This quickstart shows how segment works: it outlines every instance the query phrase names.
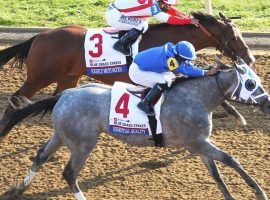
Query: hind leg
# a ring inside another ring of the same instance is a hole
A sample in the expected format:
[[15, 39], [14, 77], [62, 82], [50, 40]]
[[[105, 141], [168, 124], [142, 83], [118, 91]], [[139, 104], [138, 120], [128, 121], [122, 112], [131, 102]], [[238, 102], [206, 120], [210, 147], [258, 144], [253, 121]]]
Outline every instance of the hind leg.
[[72, 191], [75, 193], [75, 198], [78, 200], [84, 200], [86, 199], [84, 196], [77, 183], [77, 178], [85, 163], [90, 154], [93, 149], [94, 146], [87, 144], [80, 144], [79, 147], [71, 152], [71, 157], [67, 165], [64, 170], [63, 175], [64, 178], [67, 182]]
[[54, 82], [49, 80], [40, 84], [39, 82], [32, 82], [26, 81], [22, 87], [15, 93], [12, 96], [9, 100], [9, 104], [4, 113], [0, 121], [0, 140], [2, 140], [6, 135], [5, 136], [3, 132], [2, 134], [3, 129], [11, 118], [12, 118], [16, 109], [24, 107], [31, 103], [31, 101], [27, 99], [31, 97], [36, 93], [36, 92], [53, 83]]
[[49, 157], [59, 149], [62, 145], [62, 143], [58, 135], [54, 134], [51, 137], [39, 150], [27, 175], [19, 186], [15, 188], [13, 188], [7, 193], [12, 196], [15, 195], [19, 195], [23, 193], [30, 185], [33, 179], [36, 175], [41, 166], [47, 161]]
[[78, 83], [80, 78], [81, 78], [81, 75], [78, 75], [74, 76], [67, 76], [63, 78], [57, 82], [57, 87], [53, 95], [55, 95], [61, 92], [66, 89], [76, 87]]
[[[55, 81], [53, 80], [49, 80], [49, 79], [45, 81], [40, 81], [36, 82], [27, 80], [24, 84], [17, 92], [13, 94], [9, 101], [10, 102], [3, 115], [0, 121], [0, 140], [1, 140], [5, 137], [4, 133], [2, 133], [3, 129], [11, 118], [13, 117], [14, 112], [16, 109], [24, 107], [31, 103], [31, 102], [28, 98], [32, 97], [35, 93], [49, 85]], [[79, 75], [75, 75], [77, 76], [67, 76], [63, 78], [59, 81], [58, 82], [57, 88], [53, 95], [55, 95], [65, 89], [74, 87], [77, 85], [78, 81], [81, 76]]]

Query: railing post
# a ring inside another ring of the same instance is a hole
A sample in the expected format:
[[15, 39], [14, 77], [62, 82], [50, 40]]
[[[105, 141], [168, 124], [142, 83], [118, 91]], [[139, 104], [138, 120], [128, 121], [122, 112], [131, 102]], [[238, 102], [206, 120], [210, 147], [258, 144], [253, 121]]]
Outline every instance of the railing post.
[[206, 0], [205, 5], [206, 13], [212, 15], [212, 9], [211, 0]]

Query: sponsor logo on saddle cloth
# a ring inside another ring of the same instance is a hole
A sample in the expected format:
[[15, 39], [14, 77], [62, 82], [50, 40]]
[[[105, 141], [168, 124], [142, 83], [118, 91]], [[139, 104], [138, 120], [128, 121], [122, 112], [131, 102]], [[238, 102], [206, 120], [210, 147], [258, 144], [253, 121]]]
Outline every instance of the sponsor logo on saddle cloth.
[[[138, 97], [131, 93], [126, 89], [130, 88], [134, 88], [135, 86], [130, 84], [119, 82], [115, 82], [111, 92], [111, 104], [110, 111], [109, 128], [109, 132], [113, 134], [130, 135], [152, 135], [147, 115], [136, 106], [142, 99]], [[161, 97], [154, 107], [156, 117], [157, 121], [157, 128], [156, 133], [162, 133], [162, 129], [160, 121], [160, 112], [162, 97]]]
[[[118, 32], [112, 33], [108, 31], [101, 29], [88, 29], [85, 38], [84, 46], [85, 52], [85, 59], [87, 71], [87, 75], [113, 74], [127, 72], [128, 68], [126, 58], [126, 56], [119, 52], [113, 49], [113, 46], [118, 39]], [[133, 56], [138, 53], [138, 39], [133, 46]]]

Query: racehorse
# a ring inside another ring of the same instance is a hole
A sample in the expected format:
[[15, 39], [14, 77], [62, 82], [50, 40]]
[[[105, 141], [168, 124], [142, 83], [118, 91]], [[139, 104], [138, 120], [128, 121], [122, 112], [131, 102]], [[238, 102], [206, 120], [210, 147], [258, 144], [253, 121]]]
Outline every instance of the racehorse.
[[[25, 82], [22, 87], [11, 96], [9, 106], [5, 111], [0, 123], [0, 131], [13, 114], [15, 109], [23, 106], [29, 104], [29, 100], [35, 93], [53, 83], [57, 83], [56, 94], [68, 88], [71, 88], [76, 86], [81, 76], [86, 74], [86, 67], [84, 55], [84, 41], [87, 28], [79, 26], [66, 26], [41, 33], [31, 38], [27, 41], [0, 51], [0, 67], [12, 59], [21, 67], [24, 62], [27, 66], [27, 77]], [[208, 47], [214, 47], [235, 61], [237, 55], [245, 60], [245, 62], [251, 65], [255, 60], [248, 47], [244, 42], [239, 30], [230, 20], [220, 13], [221, 21], [212, 16], [198, 12], [195, 12], [191, 14], [196, 18], [200, 20], [200, 28], [197, 28], [192, 25], [178, 26], [173, 26], [166, 24], [160, 24], [150, 25], [149, 29], [142, 39], [139, 48], [140, 51], [156, 46], [162, 45], [169, 41], [175, 43], [181, 40], [186, 40], [194, 44], [196, 51]], [[99, 75], [92, 76], [92, 78], [103, 82], [107, 84], [112, 84], [116, 81], [131, 82], [126, 72], [121, 74]], [[228, 107], [225, 101], [223, 105], [228, 112], [233, 114], [242, 120], [242, 116], [232, 107]], [[0, 139], [4, 139], [1, 134]]]
[[[266, 200], [267, 197], [265, 193], [257, 183], [243, 168], [233, 157], [215, 146], [210, 140], [212, 128], [212, 114], [217, 107], [226, 99], [230, 99], [236, 101], [257, 106], [266, 114], [270, 114], [270, 97], [263, 88], [258, 77], [251, 68], [244, 64], [236, 65], [236, 68], [221, 72], [217, 75], [188, 80], [183, 82], [177, 83], [170, 90], [165, 93], [160, 115], [165, 144], [166, 147], [184, 147], [193, 154], [200, 156], [203, 162], [220, 189], [226, 200], [230, 200], [234, 199], [220, 175], [217, 167], [214, 161], [219, 161], [231, 167], [240, 174], [247, 184], [255, 191], [257, 199], [262, 200]], [[100, 133], [104, 132], [108, 134], [111, 96], [111, 87], [100, 84], [90, 84], [80, 87], [66, 90], [62, 94], [42, 100], [16, 111], [16, 113], [5, 128], [6, 133], [15, 125], [26, 117], [36, 115], [46, 110], [52, 110], [53, 134], [47, 142], [38, 152], [34, 160], [29, 173], [19, 187], [11, 190], [8, 195], [17, 195], [23, 192], [30, 184], [32, 180], [40, 168], [48, 159], [54, 153], [63, 145], [67, 146], [71, 153], [70, 159], [64, 170], [63, 175], [71, 189], [75, 194], [76, 199], [81, 200], [85, 199], [76, 181], [78, 175], [90, 154], [96, 145]], [[154, 146], [153, 141], [150, 140], [151, 136], [145, 135], [120, 135], [110, 134], [115, 138], [132, 145], [143, 147], [150, 146]]]

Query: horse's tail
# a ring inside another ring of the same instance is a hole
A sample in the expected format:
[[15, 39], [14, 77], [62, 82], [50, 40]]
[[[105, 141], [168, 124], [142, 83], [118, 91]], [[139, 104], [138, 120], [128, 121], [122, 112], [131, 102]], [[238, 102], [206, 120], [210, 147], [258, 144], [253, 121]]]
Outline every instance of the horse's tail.
[[13, 46], [7, 48], [0, 51], [0, 68], [7, 63], [12, 59], [13, 59], [13, 62], [10, 64], [13, 65], [18, 62], [18, 66], [21, 67], [25, 63], [28, 56], [29, 51], [32, 44], [32, 43], [37, 36], [36, 34], [35, 36], [34, 36], [26, 41], [23, 42]]
[[54, 107], [60, 98], [62, 94], [58, 94], [58, 95], [41, 100], [27, 106], [21, 109], [16, 110], [12, 115], [10, 119], [2, 129], [0, 133], [0, 137], [1, 139], [5, 137], [10, 131], [13, 127], [27, 117], [33, 117], [42, 113], [45, 115], [47, 111], [52, 111]]

